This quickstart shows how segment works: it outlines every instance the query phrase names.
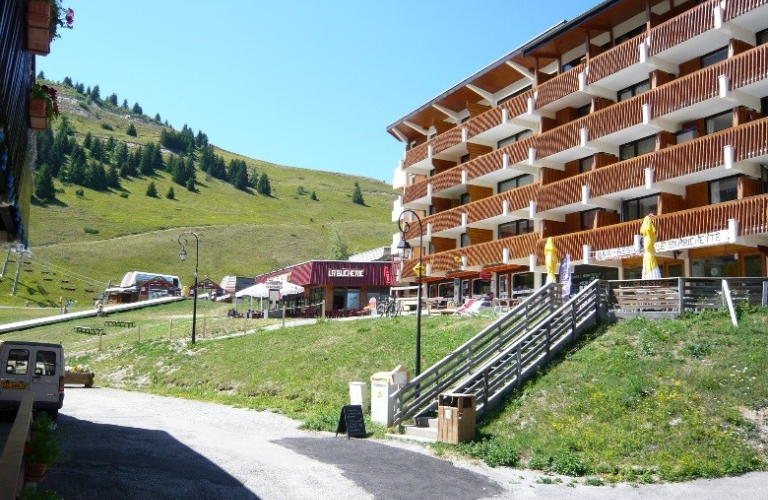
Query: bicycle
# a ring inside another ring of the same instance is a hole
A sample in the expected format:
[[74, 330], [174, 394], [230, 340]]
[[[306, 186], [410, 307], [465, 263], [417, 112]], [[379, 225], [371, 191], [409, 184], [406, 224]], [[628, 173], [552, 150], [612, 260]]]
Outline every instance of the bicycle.
[[376, 310], [379, 317], [385, 316], [388, 317], [396, 317], [400, 314], [401, 310], [400, 304], [394, 298], [390, 296], [385, 299], [379, 304], [377, 306]]

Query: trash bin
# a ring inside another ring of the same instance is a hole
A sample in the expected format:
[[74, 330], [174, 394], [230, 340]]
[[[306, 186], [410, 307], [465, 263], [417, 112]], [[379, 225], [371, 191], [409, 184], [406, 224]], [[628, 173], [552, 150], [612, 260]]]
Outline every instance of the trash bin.
[[455, 444], [473, 440], [475, 435], [476, 421], [476, 397], [471, 394], [457, 394], [445, 393], [438, 396], [438, 441]]
[[408, 383], [409, 376], [407, 370], [400, 365], [390, 372], [378, 372], [371, 376], [371, 421], [390, 427], [394, 420], [394, 400], [389, 396], [394, 392], [404, 385]]
[[368, 401], [366, 391], [366, 384], [367, 383], [363, 382], [354, 381], [349, 383], [350, 403], [352, 405], [360, 405], [365, 414], [368, 410]]

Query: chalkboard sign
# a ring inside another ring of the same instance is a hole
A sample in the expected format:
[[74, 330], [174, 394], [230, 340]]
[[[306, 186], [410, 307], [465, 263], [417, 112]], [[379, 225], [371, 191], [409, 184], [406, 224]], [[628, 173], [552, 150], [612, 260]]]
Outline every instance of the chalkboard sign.
[[367, 437], [364, 420], [362, 405], [347, 405], [342, 407], [336, 433], [336, 437], [340, 433], [346, 432], [348, 437]]

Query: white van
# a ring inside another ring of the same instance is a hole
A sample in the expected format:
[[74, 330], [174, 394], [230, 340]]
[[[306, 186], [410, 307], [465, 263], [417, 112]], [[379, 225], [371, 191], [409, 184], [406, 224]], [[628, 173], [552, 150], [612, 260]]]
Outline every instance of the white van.
[[19, 341], [0, 342], [0, 408], [11, 409], [18, 408], [23, 397], [31, 390], [34, 394], [33, 410], [46, 411], [53, 421], [58, 418], [58, 410], [63, 406], [64, 392], [64, 375], [65, 367], [63, 349], [60, 344]]

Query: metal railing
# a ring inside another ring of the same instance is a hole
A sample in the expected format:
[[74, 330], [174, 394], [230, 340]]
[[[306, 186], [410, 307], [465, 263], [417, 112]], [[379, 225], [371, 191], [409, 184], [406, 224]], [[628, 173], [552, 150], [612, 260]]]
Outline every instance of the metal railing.
[[519, 337], [527, 332], [530, 325], [537, 325], [562, 304], [561, 286], [557, 284], [549, 284], [534, 293], [505, 315], [430, 368], [394, 393], [390, 397], [394, 398], [394, 425], [400, 425], [407, 419], [430, 409], [435, 403], [438, 394], [455, 385], [494, 359]]

